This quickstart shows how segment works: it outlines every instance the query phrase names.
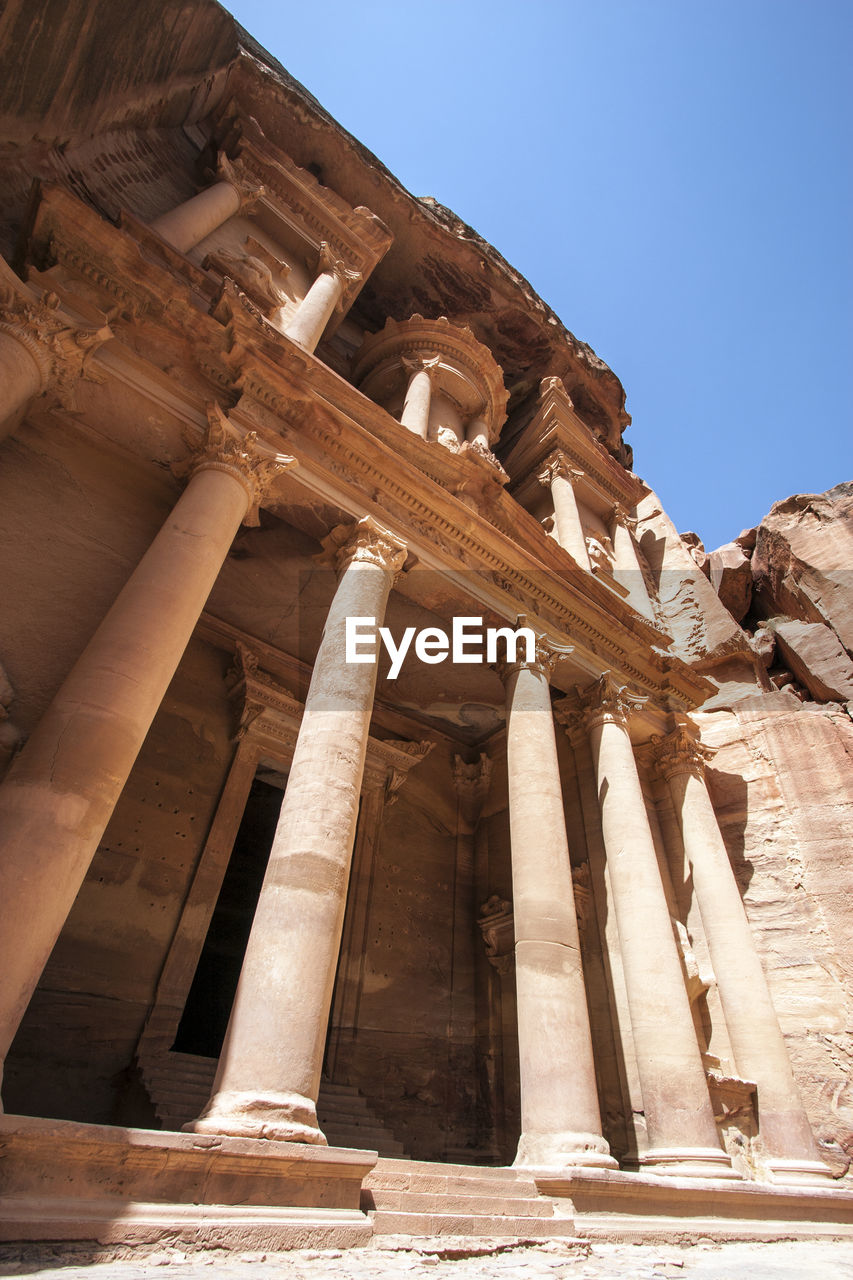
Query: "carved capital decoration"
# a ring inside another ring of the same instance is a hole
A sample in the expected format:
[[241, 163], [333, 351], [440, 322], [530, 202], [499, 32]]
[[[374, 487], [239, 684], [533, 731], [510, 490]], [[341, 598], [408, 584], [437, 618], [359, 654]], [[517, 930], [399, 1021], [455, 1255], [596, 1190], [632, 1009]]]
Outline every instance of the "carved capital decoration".
[[80, 379], [103, 384], [105, 375], [91, 366], [92, 359], [99, 347], [115, 336], [107, 323], [97, 327], [76, 327], [59, 311], [60, 299], [54, 292], [47, 293], [39, 300], [21, 295], [11, 288], [1, 288], [0, 293], [0, 332], [8, 334], [28, 351], [40, 372], [43, 392], [50, 389], [64, 408], [74, 409], [75, 405], [75, 387]]
[[237, 191], [241, 202], [240, 207], [241, 211], [251, 206], [264, 196], [265, 192], [264, 186], [249, 175], [239, 160], [232, 160], [221, 150], [217, 156], [216, 175], [220, 181], [226, 181]]
[[436, 742], [429, 740], [414, 741], [391, 739], [382, 740], [370, 738], [363, 779], [363, 790], [381, 790], [385, 807], [395, 803], [411, 769], [421, 763], [434, 748]]
[[668, 780], [678, 774], [687, 773], [699, 778], [704, 776], [705, 762], [713, 758], [715, 751], [704, 745], [683, 724], [678, 726], [669, 735], [653, 735], [650, 740], [655, 767], [662, 777]]
[[400, 359], [403, 367], [411, 377], [420, 372], [426, 372], [432, 381], [440, 365], [440, 356], [436, 354], [423, 354], [405, 355]]
[[342, 573], [353, 563], [374, 565], [395, 575], [401, 570], [407, 556], [407, 548], [404, 540], [382, 526], [371, 516], [364, 516], [353, 525], [339, 526], [324, 540], [323, 545], [328, 555], [333, 558], [338, 570]]
[[514, 931], [513, 910], [510, 902], [493, 894], [481, 908], [477, 923], [484, 941], [487, 959], [502, 977], [511, 972], [514, 961]]
[[546, 487], [550, 487], [555, 479], [559, 477], [567, 480], [573, 484], [582, 478], [583, 472], [572, 464], [569, 458], [561, 451], [556, 451], [546, 461], [543, 469], [537, 476], [539, 483]]
[[205, 270], [212, 269], [222, 276], [231, 279], [259, 308], [265, 316], [270, 317], [287, 304], [287, 296], [276, 284], [270, 267], [254, 253], [236, 253], [223, 248], [205, 256], [202, 265]]
[[610, 510], [610, 522], [613, 527], [620, 525], [627, 529], [631, 534], [635, 534], [638, 524], [637, 518], [630, 516], [626, 508], [619, 503], [615, 503]]
[[[545, 637], [542, 633], [530, 627], [534, 632], [535, 640], [535, 653], [532, 661], [528, 661], [526, 655], [526, 644], [522, 638], [516, 645], [516, 659], [510, 663], [504, 658], [499, 659], [495, 666], [497, 673], [505, 683], [513, 673], [525, 669], [544, 675], [549, 683], [559, 662], [574, 651], [574, 646], [560, 643]], [[516, 621], [516, 629], [530, 626], [526, 614], [519, 614]]]
[[362, 278], [362, 273], [354, 269], [343, 259], [335, 255], [335, 247], [325, 240], [321, 241], [318, 262], [318, 272], [332, 275], [339, 282], [341, 289], [341, 298], [337, 305], [338, 309], [342, 306], [344, 296], [348, 288], [359, 283]]
[[236, 428], [216, 403], [207, 405], [208, 427], [201, 445], [197, 447], [188, 464], [178, 470], [190, 477], [200, 471], [210, 469], [224, 471], [233, 476], [243, 485], [249, 497], [249, 506], [243, 523], [250, 527], [257, 527], [259, 523], [259, 506], [272, 484], [279, 476], [297, 465], [297, 460], [292, 456], [277, 452], [253, 431], [245, 433]]
[[602, 723], [616, 723], [625, 728], [631, 715], [647, 703], [649, 698], [632, 692], [627, 685], [618, 684], [610, 671], [603, 673], [598, 679], [584, 689], [577, 688], [575, 693], [555, 703], [555, 713], [559, 722], [570, 730], [582, 725], [587, 731]]
[[460, 755], [454, 755], [453, 772], [453, 781], [460, 803], [460, 808], [465, 819], [472, 827], [479, 817], [482, 806], [489, 792], [493, 766], [493, 762], [486, 752], [481, 752], [477, 761], [468, 764]]

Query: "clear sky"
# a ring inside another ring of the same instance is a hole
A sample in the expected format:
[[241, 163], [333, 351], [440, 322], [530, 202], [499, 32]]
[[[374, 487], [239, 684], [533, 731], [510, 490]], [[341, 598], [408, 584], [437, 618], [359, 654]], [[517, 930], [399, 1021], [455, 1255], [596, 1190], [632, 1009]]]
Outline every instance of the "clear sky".
[[225, 7], [416, 195], [431, 195], [452, 208], [521, 271], [571, 330], [605, 358], [626, 386], [636, 471], [655, 488], [679, 529], [696, 529], [709, 549], [732, 538], [792, 492], [820, 491], [853, 476], [853, 73], [853, 0], [428, 0], [324, 0], [322, 7], [293, 0], [231, 0]]

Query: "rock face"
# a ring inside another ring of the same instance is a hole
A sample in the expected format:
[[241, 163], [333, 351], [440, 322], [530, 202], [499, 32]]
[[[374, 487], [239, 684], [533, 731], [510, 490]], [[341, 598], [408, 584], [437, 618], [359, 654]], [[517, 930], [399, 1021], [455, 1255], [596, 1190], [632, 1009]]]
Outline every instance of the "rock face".
[[853, 547], [853, 483], [842, 483], [822, 495], [796, 495], [776, 504], [761, 524], [709, 554], [710, 582], [733, 619], [741, 623], [761, 668], [766, 669], [774, 692], [753, 693], [730, 681], [720, 695], [699, 714], [703, 741], [717, 751], [707, 775], [714, 803], [812, 1122], [837, 1173], [845, 1172], [853, 1155], [853, 1100], [849, 1080], [853, 1041], [850, 1013], [853, 979], [849, 959], [853, 890], [847, 834], [853, 816], [851, 699], [853, 695], [853, 578], [849, 569]]

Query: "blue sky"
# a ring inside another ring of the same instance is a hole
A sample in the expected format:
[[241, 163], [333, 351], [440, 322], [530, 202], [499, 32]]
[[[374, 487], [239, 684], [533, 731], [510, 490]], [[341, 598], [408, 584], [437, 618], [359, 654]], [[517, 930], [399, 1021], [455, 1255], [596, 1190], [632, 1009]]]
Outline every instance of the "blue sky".
[[415, 194], [435, 196], [487, 238], [532, 284], [572, 331], [606, 359], [626, 387], [636, 471], [655, 488], [679, 529], [695, 528], [710, 548], [732, 538], [790, 492], [819, 491], [853, 475], [853, 359], [853, 0], [526, 0], [433, 0], [429, 4], [384, 0], [327, 0], [322, 7], [271, 0], [232, 0], [226, 8]]

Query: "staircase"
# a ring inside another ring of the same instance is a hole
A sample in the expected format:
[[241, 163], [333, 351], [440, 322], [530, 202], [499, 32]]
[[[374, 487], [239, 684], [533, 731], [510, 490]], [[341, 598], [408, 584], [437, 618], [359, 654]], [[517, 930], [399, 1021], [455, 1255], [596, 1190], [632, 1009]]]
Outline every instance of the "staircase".
[[[139, 1062], [143, 1080], [163, 1129], [175, 1131], [199, 1115], [211, 1095], [217, 1064], [216, 1059], [170, 1051], [166, 1053], [140, 1055]], [[404, 1148], [370, 1108], [367, 1100], [356, 1088], [331, 1082], [324, 1078], [321, 1082], [317, 1110], [320, 1126], [330, 1145], [378, 1151], [380, 1155], [405, 1160]]]
[[546, 1238], [576, 1236], [573, 1217], [561, 1215], [551, 1200], [539, 1195], [532, 1176], [514, 1168], [479, 1167], [382, 1158], [363, 1180], [360, 1207], [373, 1219], [375, 1235], [498, 1237]]

